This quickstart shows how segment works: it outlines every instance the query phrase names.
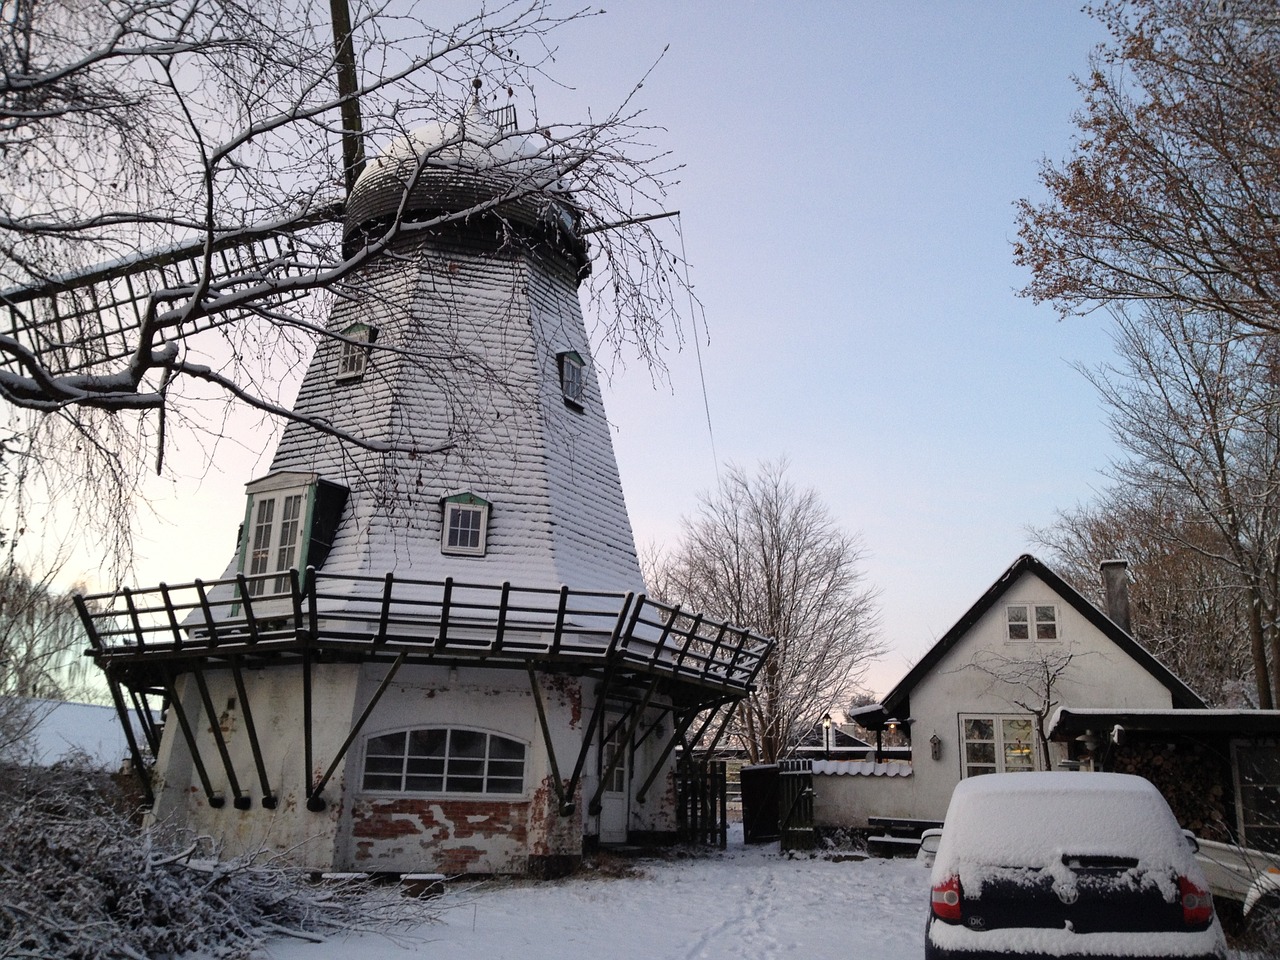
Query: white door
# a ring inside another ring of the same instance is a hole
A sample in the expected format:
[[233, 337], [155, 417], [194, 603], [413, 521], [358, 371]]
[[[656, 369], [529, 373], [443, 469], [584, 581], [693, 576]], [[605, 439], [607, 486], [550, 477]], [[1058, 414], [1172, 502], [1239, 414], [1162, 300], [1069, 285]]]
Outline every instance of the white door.
[[619, 759], [616, 768], [606, 778], [602, 794], [599, 827], [599, 841], [603, 844], [621, 844], [626, 842], [629, 813], [629, 757], [625, 745], [626, 723], [617, 723], [602, 745], [600, 774], [605, 777], [615, 757]]

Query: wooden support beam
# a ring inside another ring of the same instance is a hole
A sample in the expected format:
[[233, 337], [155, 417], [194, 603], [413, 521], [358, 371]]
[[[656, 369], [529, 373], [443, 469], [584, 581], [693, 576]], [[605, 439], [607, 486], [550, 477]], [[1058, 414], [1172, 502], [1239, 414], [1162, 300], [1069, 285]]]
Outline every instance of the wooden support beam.
[[504, 581], [502, 585], [496, 623], [494, 639], [492, 650], [496, 653], [502, 651], [508, 613], [510, 591], [511, 587], [509, 582]]
[[565, 584], [560, 587], [556, 619], [554, 627], [550, 652], [554, 655], [558, 654], [560, 650], [568, 599], [569, 589]]
[[325, 802], [319, 794], [312, 792], [310, 779], [313, 767], [312, 690], [312, 651], [308, 645], [303, 651], [302, 659], [303, 703], [305, 786], [307, 793], [306, 808], [312, 812], [322, 812], [325, 808]]
[[174, 678], [170, 675], [166, 680], [170, 710], [177, 717], [193, 763], [209, 804], [216, 809], [225, 805], [225, 798], [213, 790], [190, 723], [180, 699], [177, 695]]
[[671, 736], [648, 776], [636, 793], [636, 801], [641, 804], [645, 801], [648, 792], [678, 742], [682, 741], [685, 732], [696, 717], [696, 712], [675, 718]]
[[73, 596], [73, 601], [94, 651], [101, 652], [105, 649], [103, 642], [97, 630], [96, 625], [83, 596], [76, 592]]
[[266, 809], [277, 809], [278, 798], [270, 786], [262, 749], [253, 718], [251, 706], [241, 669], [239, 656], [231, 656], [230, 665], [245, 724], [246, 733], [253, 757], [262, 793], [261, 805]]
[[249, 633], [249, 644], [256, 644], [260, 639], [257, 621], [253, 613], [252, 603], [246, 577], [243, 573], [238, 573], [235, 578]]
[[121, 590], [127, 606], [131, 623], [133, 627], [138, 647], [140, 650], [146, 646], [143, 631], [137, 609], [133, 599], [132, 591], [127, 587]]
[[127, 708], [122, 695], [119, 683], [110, 672], [107, 672], [107, 680], [117, 714], [124, 730], [130, 753], [131, 764], [138, 778], [148, 805], [154, 805], [155, 799], [149, 776], [130, 722]]
[[217, 625], [214, 619], [204, 583], [199, 579], [195, 579], [194, 584], [197, 593], [201, 610], [205, 619], [205, 624], [208, 630], [210, 646], [218, 646], [218, 636]]
[[[624, 749], [631, 751], [635, 732], [656, 686], [656, 677], [651, 682], [644, 696], [639, 704], [633, 705], [628, 709], [633, 712], [627, 731], [624, 745]], [[617, 753], [613, 758], [607, 769], [602, 772], [598, 785], [588, 807], [589, 814], [595, 816], [599, 814], [601, 807], [601, 800], [605, 787], [621, 760], [621, 754]]]
[[407, 653], [401, 652], [391, 666], [359, 717], [354, 724], [325, 772], [309, 793], [309, 797], [319, 797], [341, 761], [356, 738], [397, 672], [406, 659]]
[[238, 781], [216, 710], [213, 704], [204, 673], [199, 667], [194, 667], [192, 673], [209, 722], [209, 725], [233, 795], [233, 804], [236, 809], [243, 810], [248, 809], [251, 804], [251, 798], [241, 790]]
[[576, 807], [570, 795], [566, 793], [565, 786], [561, 779], [554, 745], [549, 727], [541, 691], [535, 670], [528, 665], [527, 670], [539, 723], [551, 768], [551, 775], [559, 803], [559, 813], [562, 817], [571, 815]]
[[391, 602], [394, 586], [394, 572], [388, 572], [385, 577], [384, 587], [377, 632], [374, 638], [374, 646], [379, 647], [386, 643], [387, 632]]
[[443, 650], [447, 643], [447, 636], [453, 585], [453, 577], [447, 577], [444, 582], [443, 589], [438, 634], [434, 645], [437, 650]]
[[184, 640], [183, 631], [177, 617], [167, 583], [161, 582], [159, 588], [165, 607], [167, 617], [174, 640], [174, 650], [181, 650]]

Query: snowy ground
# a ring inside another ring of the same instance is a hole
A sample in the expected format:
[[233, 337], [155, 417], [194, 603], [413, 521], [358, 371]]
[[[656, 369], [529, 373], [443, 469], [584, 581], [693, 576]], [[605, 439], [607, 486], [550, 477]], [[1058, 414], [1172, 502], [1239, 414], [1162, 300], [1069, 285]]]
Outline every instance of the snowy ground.
[[747, 960], [794, 957], [809, 960], [918, 960], [922, 956], [928, 870], [911, 860], [867, 860], [792, 859], [778, 855], [777, 844], [743, 847], [739, 833], [724, 854], [668, 861], [647, 859], [633, 861], [638, 876], [614, 878], [592, 874], [555, 883], [497, 882], [447, 895], [442, 922], [395, 940], [369, 933], [319, 945], [279, 940], [269, 947], [273, 960], [403, 960], [411, 956], [507, 960]]

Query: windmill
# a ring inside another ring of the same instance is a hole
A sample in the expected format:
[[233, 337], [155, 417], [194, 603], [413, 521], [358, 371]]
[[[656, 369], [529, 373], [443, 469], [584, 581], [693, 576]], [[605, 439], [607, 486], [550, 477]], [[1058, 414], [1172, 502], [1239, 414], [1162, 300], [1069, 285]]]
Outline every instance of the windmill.
[[[347, 152], [351, 188], [343, 208], [342, 267], [323, 276], [339, 292], [269, 470], [248, 484], [237, 547], [221, 577], [81, 596], [79, 613], [123, 719], [128, 701], [164, 704], [166, 723], [145, 731], [158, 765], [149, 786], [154, 814], [218, 838], [228, 853], [267, 846], [323, 870], [559, 873], [573, 867], [586, 843], [723, 835], [723, 772], [674, 763], [718, 736], [735, 705], [749, 693], [772, 643], [746, 629], [645, 597], [578, 291], [590, 264], [574, 159], [567, 161], [555, 137], [493, 119], [474, 95], [463, 111], [441, 117], [386, 145], [362, 171]], [[196, 253], [203, 267], [225, 254], [237, 277], [272, 278], [258, 289], [227, 276], [198, 288], [214, 304], [300, 294], [311, 280], [292, 280], [278, 251], [308, 225], [296, 221]], [[146, 330], [164, 296], [126, 297], [152, 277], [188, 261], [170, 255], [95, 273], [76, 289], [82, 304], [124, 303], [120, 331]], [[464, 398], [482, 413], [460, 433], [451, 419], [451, 397]], [[223, 321], [196, 310], [167, 330], [201, 332]], [[444, 373], [415, 361], [421, 354], [447, 359]]]

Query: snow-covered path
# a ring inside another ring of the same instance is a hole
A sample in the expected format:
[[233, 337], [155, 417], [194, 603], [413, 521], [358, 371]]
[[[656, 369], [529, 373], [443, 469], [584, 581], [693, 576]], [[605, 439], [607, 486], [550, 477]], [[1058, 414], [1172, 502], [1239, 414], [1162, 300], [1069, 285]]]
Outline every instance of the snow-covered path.
[[361, 935], [320, 945], [278, 941], [270, 946], [274, 960], [403, 960], [408, 956], [518, 960], [745, 960], [794, 957], [809, 960], [916, 960], [922, 957], [928, 871], [912, 860], [862, 860], [792, 859], [778, 855], [776, 844], [744, 849], [738, 841], [725, 854], [669, 861], [637, 860], [638, 877], [583, 876], [555, 883], [500, 882], [448, 895], [442, 923], [421, 929], [415, 937], [394, 942], [378, 935]]

